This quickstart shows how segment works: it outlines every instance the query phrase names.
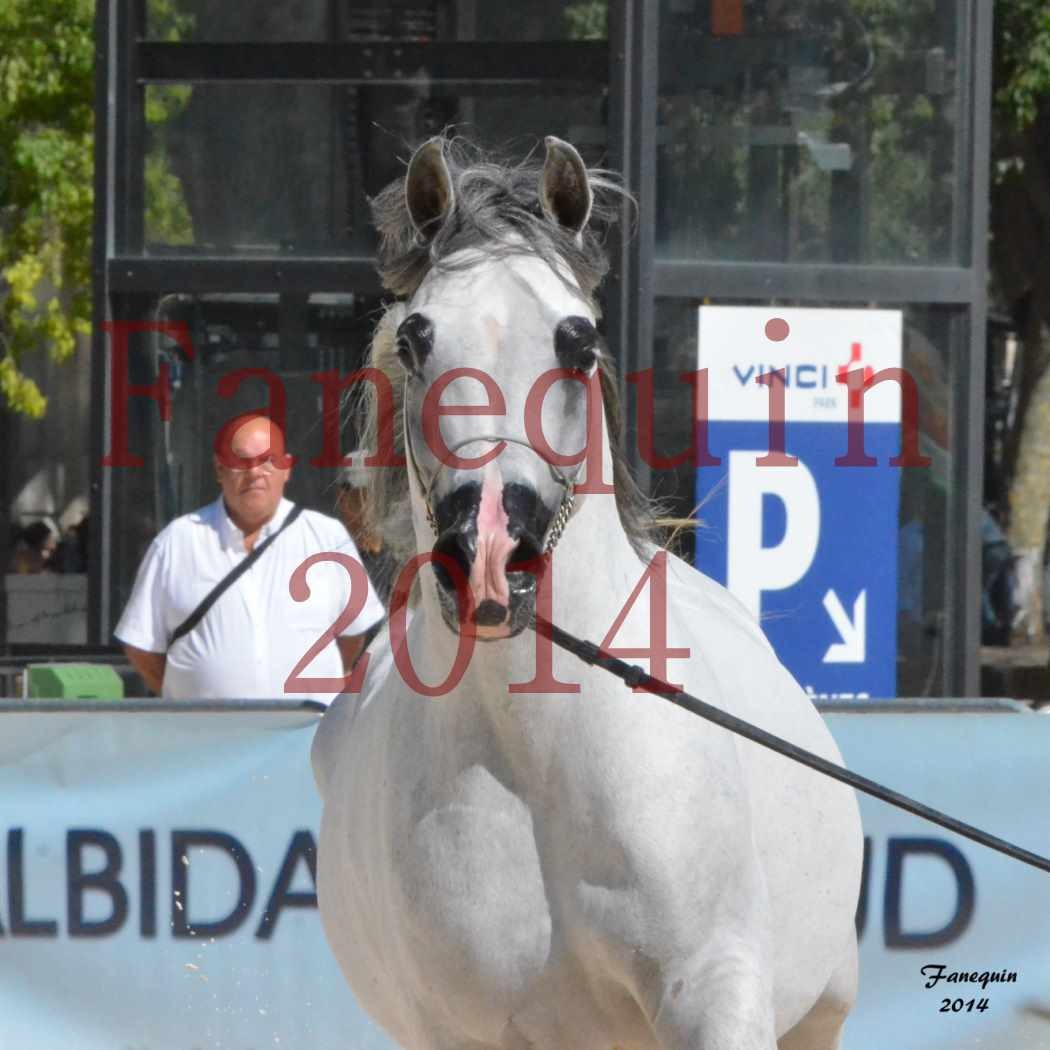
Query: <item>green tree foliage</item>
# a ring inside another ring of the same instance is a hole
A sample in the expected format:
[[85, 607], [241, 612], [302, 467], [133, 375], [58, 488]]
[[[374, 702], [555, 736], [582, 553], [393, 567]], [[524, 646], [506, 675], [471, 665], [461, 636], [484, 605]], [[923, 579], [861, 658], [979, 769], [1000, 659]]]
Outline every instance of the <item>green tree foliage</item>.
[[608, 35], [608, 0], [577, 0], [564, 9], [564, 18], [570, 39], [581, 40], [605, 40]]
[[947, 91], [952, 78], [947, 57], [943, 58], [943, 72], [937, 75], [935, 55], [943, 53], [943, 30], [938, 23], [940, 5], [934, 0], [854, 0], [850, 7], [865, 30], [876, 58], [865, 113], [856, 115], [866, 125], [873, 187], [869, 256], [873, 260], [907, 263], [950, 262], [952, 215], [958, 173], [954, 169], [955, 93]]
[[77, 335], [89, 331], [91, 299], [90, 246], [92, 217], [93, 49], [94, 0], [5, 0], [0, 5], [0, 403], [29, 416], [42, 416], [47, 402], [35, 383], [21, 372], [20, 364], [27, 354], [44, 351], [61, 360], [72, 355]]
[[[59, 361], [72, 357], [78, 336], [89, 333], [91, 317], [91, 242], [93, 211], [94, 0], [0, 0], [0, 406], [31, 417], [42, 416], [47, 398], [21, 368], [31, 354], [47, 353]], [[158, 239], [174, 244], [192, 241], [192, 226], [179, 181], [172, 172], [163, 145], [163, 126], [184, 109], [191, 88], [175, 86], [158, 88], [147, 96], [146, 121], [155, 138], [145, 165], [146, 229]], [[176, 10], [175, 0], [149, 0], [149, 17], [152, 36], [177, 41], [191, 20]]]
[[[192, 96], [192, 87], [185, 85], [151, 85], [144, 94], [144, 112], [148, 135], [148, 142], [144, 170], [145, 235], [147, 241], [173, 245], [192, 244], [194, 239], [192, 221], [180, 181], [171, 168], [166, 128], [184, 112]], [[181, 10], [182, 0], [147, 0], [147, 24], [151, 39], [177, 42], [191, 35], [195, 20], [193, 15]]]
[[669, 236], [671, 251], [682, 255], [783, 261], [918, 264], [951, 262], [955, 189], [955, 67], [940, 0], [798, 0], [790, 4], [759, 2], [746, 6], [744, 37], [720, 39], [705, 20], [707, 5], [662, 9], [661, 177], [662, 210], [676, 218]]
[[1024, 300], [1031, 308], [1025, 324], [1033, 335], [1040, 324], [1050, 324], [1050, 274], [1045, 263], [1047, 238], [1050, 234], [1050, 5], [1044, 0], [998, 0], [995, 7], [995, 59], [993, 129], [992, 263], [995, 288], [1001, 306], [1011, 309]]
[[170, 161], [171, 154], [167, 137], [167, 126], [185, 110], [189, 103], [193, 88], [182, 85], [152, 86], [147, 92], [145, 102], [145, 117], [149, 136], [144, 168], [145, 232], [147, 241], [169, 245], [192, 245], [194, 238], [192, 220], [180, 180], [173, 170]]
[[995, 94], [996, 114], [1003, 130], [1023, 132], [1035, 123], [1041, 111], [1045, 116], [1050, 89], [1050, 7], [1045, 0], [999, 0], [995, 7], [996, 29], [996, 89]]

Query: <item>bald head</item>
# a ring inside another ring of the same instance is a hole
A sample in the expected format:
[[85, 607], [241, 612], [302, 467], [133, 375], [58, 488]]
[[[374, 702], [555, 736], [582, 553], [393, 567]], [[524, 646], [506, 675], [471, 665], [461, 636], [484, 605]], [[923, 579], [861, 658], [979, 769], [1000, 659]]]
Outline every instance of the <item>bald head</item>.
[[247, 469], [255, 465], [251, 460], [272, 455], [280, 466], [290, 466], [282, 462], [285, 452], [285, 439], [281, 427], [266, 415], [258, 412], [249, 412], [236, 416], [221, 427], [216, 436], [214, 448], [215, 457], [220, 465], [233, 469]]
[[291, 470], [291, 457], [286, 454], [284, 436], [279, 426], [265, 415], [252, 413], [237, 417], [222, 428], [216, 441], [215, 460], [216, 477], [221, 488], [227, 511], [234, 522], [246, 535], [253, 534], [274, 516], [281, 499]]

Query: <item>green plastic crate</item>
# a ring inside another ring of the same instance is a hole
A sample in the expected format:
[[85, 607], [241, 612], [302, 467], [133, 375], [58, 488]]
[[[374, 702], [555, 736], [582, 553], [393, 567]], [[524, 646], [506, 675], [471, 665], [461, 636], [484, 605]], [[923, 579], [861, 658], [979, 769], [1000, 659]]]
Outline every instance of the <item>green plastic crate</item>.
[[124, 695], [123, 681], [113, 667], [105, 665], [81, 664], [52, 664], [48, 665], [31, 665], [26, 668], [29, 698], [72, 699], [121, 699]]

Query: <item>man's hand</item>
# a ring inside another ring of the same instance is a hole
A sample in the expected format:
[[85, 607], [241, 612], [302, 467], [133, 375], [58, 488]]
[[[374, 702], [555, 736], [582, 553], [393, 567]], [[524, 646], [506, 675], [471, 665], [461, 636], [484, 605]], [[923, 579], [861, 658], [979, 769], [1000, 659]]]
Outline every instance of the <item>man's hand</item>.
[[166, 662], [166, 654], [141, 650], [125, 644], [124, 651], [129, 661], [145, 682], [148, 688], [157, 696], [161, 695]]

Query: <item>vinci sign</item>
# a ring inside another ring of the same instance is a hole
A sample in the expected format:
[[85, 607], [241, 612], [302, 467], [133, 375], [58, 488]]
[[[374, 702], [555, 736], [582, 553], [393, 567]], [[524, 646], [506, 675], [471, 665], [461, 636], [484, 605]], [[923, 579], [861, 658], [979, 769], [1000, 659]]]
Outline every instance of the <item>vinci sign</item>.
[[[901, 367], [902, 321], [901, 311], [730, 307], [699, 308], [699, 368], [708, 370], [708, 463], [697, 470], [698, 515], [705, 527], [697, 532], [697, 567], [726, 585], [758, 619], [782, 661], [812, 696], [895, 696], [898, 514], [900, 466], [889, 462], [901, 452], [901, 382], [878, 380], [878, 372]], [[854, 412], [863, 407], [863, 455], [850, 440], [848, 416], [852, 398]], [[857, 381], [877, 380], [862, 395]], [[839, 380], [854, 372], [854, 390]]]

